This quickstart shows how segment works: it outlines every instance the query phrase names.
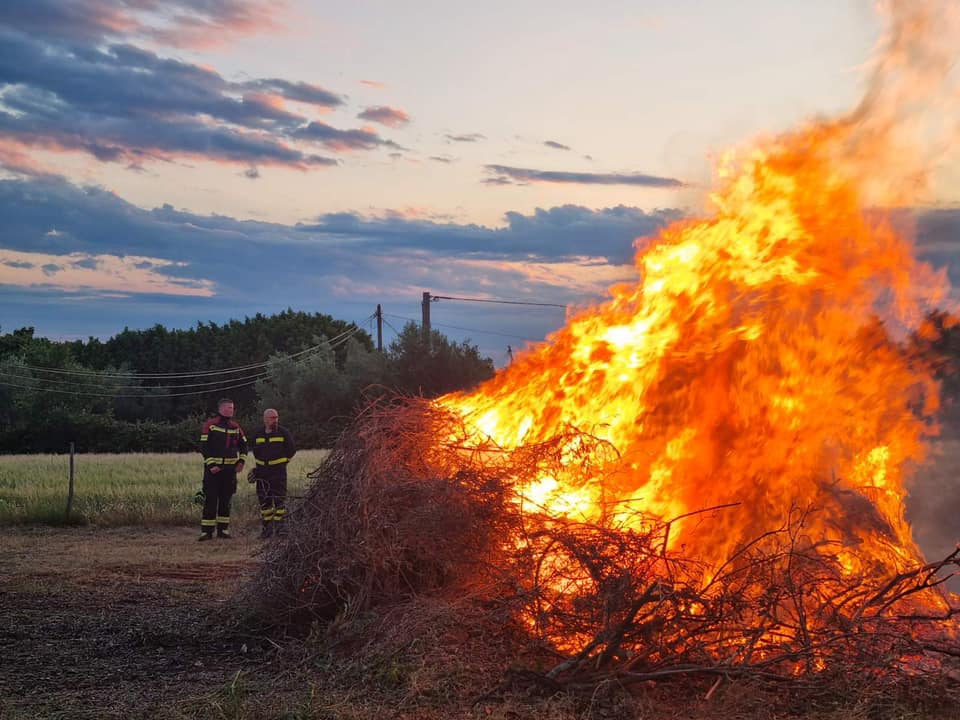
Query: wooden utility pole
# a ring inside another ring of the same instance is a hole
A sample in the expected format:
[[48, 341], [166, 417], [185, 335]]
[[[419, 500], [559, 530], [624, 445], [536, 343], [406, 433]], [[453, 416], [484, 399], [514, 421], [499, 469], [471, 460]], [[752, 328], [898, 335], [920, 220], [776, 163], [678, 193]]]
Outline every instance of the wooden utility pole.
[[431, 295], [429, 291], [423, 292], [422, 309], [422, 331], [426, 340], [429, 341], [431, 329], [430, 320], [430, 311]]
[[377, 304], [375, 316], [376, 316], [377, 334], [377, 350], [382, 352], [383, 348], [382, 343], [382, 328], [383, 320], [381, 304]]

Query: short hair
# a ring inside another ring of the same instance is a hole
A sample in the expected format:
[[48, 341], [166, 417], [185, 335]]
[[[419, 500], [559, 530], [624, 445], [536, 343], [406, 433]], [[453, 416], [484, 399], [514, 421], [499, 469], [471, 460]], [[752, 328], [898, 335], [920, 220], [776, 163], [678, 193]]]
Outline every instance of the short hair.
[[225, 404], [232, 404], [235, 402], [231, 399], [226, 397], [223, 397], [218, 400], [217, 405], [218, 408], [224, 405]]

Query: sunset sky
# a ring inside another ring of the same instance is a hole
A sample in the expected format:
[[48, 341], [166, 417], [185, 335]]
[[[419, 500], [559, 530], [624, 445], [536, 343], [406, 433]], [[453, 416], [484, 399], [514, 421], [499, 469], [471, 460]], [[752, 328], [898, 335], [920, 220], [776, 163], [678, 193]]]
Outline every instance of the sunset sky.
[[[421, 293], [577, 305], [599, 301], [610, 284], [633, 278], [634, 241], [675, 219], [702, 213], [716, 158], [728, 147], [789, 128], [809, 117], [849, 110], [864, 91], [866, 61], [881, 29], [871, 3], [855, 0], [692, 0], [424, 3], [217, 0], [3, 0], [0, 11], [0, 333], [30, 324], [49, 338], [106, 337], [128, 327], [181, 327], [291, 308], [362, 322], [382, 303], [388, 320], [387, 343], [407, 318], [419, 320]], [[469, 337], [500, 365], [507, 347], [541, 339], [565, 320], [560, 308], [440, 301], [432, 309], [434, 326], [457, 340]], [[949, 182], [921, 219], [921, 241], [933, 260], [949, 259], [955, 221]]]

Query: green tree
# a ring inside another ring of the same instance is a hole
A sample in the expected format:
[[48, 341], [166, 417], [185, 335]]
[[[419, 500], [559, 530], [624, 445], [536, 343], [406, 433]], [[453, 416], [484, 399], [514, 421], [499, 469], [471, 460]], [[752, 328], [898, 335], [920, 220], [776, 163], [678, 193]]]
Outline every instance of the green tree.
[[269, 376], [257, 382], [256, 391], [261, 408], [274, 407], [280, 412], [282, 423], [292, 429], [299, 445], [306, 447], [319, 447], [329, 444], [337, 429], [334, 418], [348, 413], [350, 408], [350, 389], [347, 376], [338, 368], [334, 351], [325, 338], [313, 342], [321, 345], [318, 350], [300, 358], [292, 358], [285, 353], [272, 356], [267, 371]]
[[467, 340], [460, 343], [453, 342], [434, 329], [428, 338], [414, 322], [405, 325], [402, 331], [388, 348], [392, 385], [402, 392], [430, 397], [435, 397], [452, 391], [469, 389], [494, 376], [493, 360], [481, 356], [477, 347]]

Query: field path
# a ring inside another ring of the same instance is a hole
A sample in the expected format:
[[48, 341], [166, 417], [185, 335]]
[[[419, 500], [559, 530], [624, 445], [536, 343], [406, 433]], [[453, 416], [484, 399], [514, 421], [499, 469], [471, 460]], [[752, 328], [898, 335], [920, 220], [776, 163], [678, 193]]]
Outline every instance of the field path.
[[0, 528], [0, 718], [191, 717], [198, 697], [209, 707], [210, 694], [222, 694], [239, 671], [266, 660], [266, 643], [235, 631], [227, 620], [237, 590], [257, 566], [260, 543], [252, 532], [241, 529], [237, 538], [198, 544], [196, 528], [5, 528]]

